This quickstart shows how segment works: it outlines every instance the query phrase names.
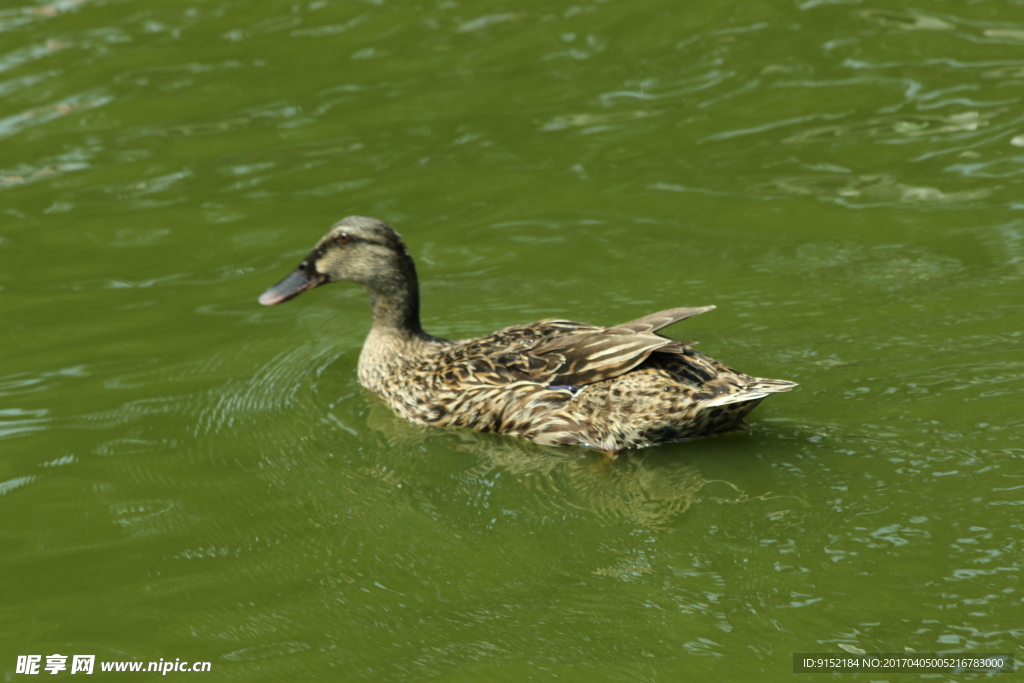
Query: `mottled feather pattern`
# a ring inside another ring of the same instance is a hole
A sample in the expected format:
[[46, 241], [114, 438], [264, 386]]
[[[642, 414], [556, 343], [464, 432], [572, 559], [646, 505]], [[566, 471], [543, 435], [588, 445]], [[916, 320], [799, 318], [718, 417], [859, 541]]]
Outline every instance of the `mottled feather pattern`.
[[[365, 382], [406, 418], [421, 423], [510, 434], [548, 445], [580, 445], [611, 451], [695, 438], [736, 428], [745, 415], [768, 393], [788, 390], [794, 384], [780, 380], [761, 380], [735, 371], [692, 348], [645, 330], [654, 329], [637, 324], [632, 332], [626, 325], [606, 328], [560, 320], [551, 320], [503, 329], [490, 336], [463, 341], [438, 343], [420, 352], [420, 357], [403, 359]], [[644, 317], [671, 325], [671, 310]], [[371, 365], [382, 361], [367, 359]]]
[[792, 382], [751, 377], [728, 367], [690, 347], [691, 342], [679, 342], [657, 334], [662, 328], [715, 308], [707, 307], [668, 309], [608, 328], [556, 318], [504, 328], [484, 337], [450, 342], [427, 335], [420, 326], [418, 288], [414, 264], [400, 236], [381, 220], [351, 216], [335, 225], [294, 273], [264, 293], [259, 300], [268, 305], [279, 303], [327, 282], [346, 280], [362, 283], [372, 294], [375, 321], [358, 361], [358, 380], [405, 418], [418, 423], [509, 434], [547, 445], [579, 445], [610, 452], [696, 438], [737, 428], [746, 414], [769, 394], [787, 391], [796, 385]]

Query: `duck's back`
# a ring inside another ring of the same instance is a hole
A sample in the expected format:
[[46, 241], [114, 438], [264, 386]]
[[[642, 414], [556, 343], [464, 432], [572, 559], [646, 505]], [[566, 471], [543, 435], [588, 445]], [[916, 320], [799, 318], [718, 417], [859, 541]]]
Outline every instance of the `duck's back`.
[[580, 443], [604, 450], [618, 450], [624, 448], [640, 448], [667, 442], [683, 441], [734, 430], [740, 427], [745, 416], [770, 393], [790, 390], [795, 384], [787, 381], [756, 378], [737, 371], [690, 347], [681, 353], [656, 353], [631, 372], [588, 386], [565, 410], [575, 423], [585, 426]]
[[649, 324], [628, 323], [616, 328], [605, 328], [567, 320], [551, 319], [503, 329], [485, 337], [453, 342], [435, 340], [414, 358], [406, 357], [381, 377], [384, 386], [371, 387], [404, 417], [420, 423], [506, 433], [550, 445], [583, 445], [610, 451], [699, 437], [735, 428], [743, 418], [768, 392], [788, 390], [793, 383], [753, 378], [728, 367], [686, 345], [652, 333]]

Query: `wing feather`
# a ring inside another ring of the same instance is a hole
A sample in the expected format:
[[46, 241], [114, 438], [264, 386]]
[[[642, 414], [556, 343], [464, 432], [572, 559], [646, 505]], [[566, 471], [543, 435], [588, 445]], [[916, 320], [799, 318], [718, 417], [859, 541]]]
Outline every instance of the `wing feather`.
[[[670, 309], [651, 314], [635, 320], [608, 328], [592, 328], [547, 338], [530, 349], [530, 354], [545, 359], [562, 358], [555, 375], [542, 379], [549, 385], [585, 385], [624, 374], [643, 362], [654, 352], [669, 353], [682, 353], [690, 342], [680, 342], [660, 336], [654, 332], [674, 323], [713, 309], [714, 306]], [[546, 366], [550, 368], [555, 365], [549, 361]]]
[[689, 318], [714, 309], [713, 306], [677, 308], [669, 309], [650, 314], [629, 322], [610, 328], [616, 330], [626, 330], [638, 333], [652, 333], [685, 319]]
[[692, 308], [678, 308], [657, 312], [629, 322], [607, 328], [559, 319], [549, 319], [526, 325], [505, 328], [488, 337], [472, 340], [453, 349], [470, 368], [471, 374], [485, 384], [526, 381], [552, 386], [573, 386], [590, 384], [626, 373], [642, 363], [653, 353], [682, 354], [691, 342], [681, 342], [661, 336], [655, 332], [674, 323], [710, 310], [714, 306]]

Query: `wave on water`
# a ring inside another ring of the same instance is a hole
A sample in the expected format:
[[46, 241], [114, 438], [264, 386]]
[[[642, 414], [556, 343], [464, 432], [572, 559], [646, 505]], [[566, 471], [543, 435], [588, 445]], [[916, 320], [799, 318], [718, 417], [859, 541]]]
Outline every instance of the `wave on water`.
[[315, 345], [301, 345], [280, 353], [261, 367], [248, 379], [232, 381], [207, 393], [196, 421], [196, 434], [217, 432], [234, 427], [244, 421], [250, 421], [263, 414], [281, 411], [300, 400], [300, 393], [311, 374], [318, 375], [337, 358], [337, 352], [331, 348]]

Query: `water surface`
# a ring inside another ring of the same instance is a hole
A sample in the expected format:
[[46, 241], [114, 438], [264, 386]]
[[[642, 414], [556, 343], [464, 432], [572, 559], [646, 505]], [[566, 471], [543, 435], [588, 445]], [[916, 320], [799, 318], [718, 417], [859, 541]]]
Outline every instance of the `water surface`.
[[[0, 372], [0, 669], [13, 681], [17, 654], [95, 654], [99, 660], [201, 660], [222, 680], [790, 680], [792, 652], [1013, 651], [1021, 641], [1024, 343], [1024, 203], [1024, 2], [867, 2], [567, 3], [538, 9], [497, 3], [72, 1], [13, 2], [0, 9], [0, 314], [4, 352]], [[612, 325], [662, 308], [716, 304], [718, 309], [668, 331], [747, 373], [799, 381], [801, 388], [759, 406], [746, 433], [650, 449], [606, 466], [585, 450], [554, 451], [500, 436], [424, 429], [403, 422], [357, 385], [354, 367], [370, 320], [364, 291], [337, 284], [267, 310], [254, 297], [294, 267], [330, 223], [347, 214], [378, 216], [402, 231], [419, 266], [427, 331], [457, 339], [548, 316]]]

